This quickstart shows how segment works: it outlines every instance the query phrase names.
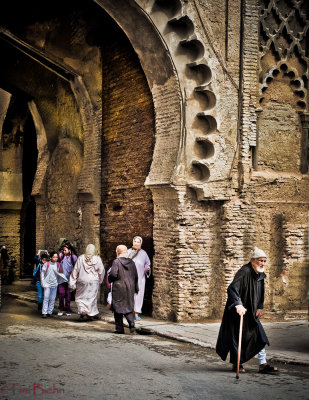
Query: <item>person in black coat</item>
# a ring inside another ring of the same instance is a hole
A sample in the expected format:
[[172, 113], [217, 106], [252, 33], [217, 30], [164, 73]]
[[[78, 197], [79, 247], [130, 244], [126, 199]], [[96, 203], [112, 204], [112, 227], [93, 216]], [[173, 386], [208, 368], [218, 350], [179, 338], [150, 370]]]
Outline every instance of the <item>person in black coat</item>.
[[257, 355], [259, 362], [259, 373], [275, 373], [279, 370], [271, 366], [267, 363], [266, 358], [265, 345], [270, 343], [269, 342], [260, 320], [262, 313], [264, 298], [264, 280], [266, 276], [264, 272], [264, 267], [267, 261], [266, 254], [262, 250], [255, 247], [252, 253], [251, 261], [242, 267], [236, 274], [232, 282], [227, 289], [228, 296], [218, 337], [216, 347], [217, 354], [225, 361], [229, 352], [230, 354], [230, 361], [233, 365], [233, 371], [236, 371], [237, 364], [238, 344], [240, 321], [240, 315], [243, 315], [243, 326], [241, 350], [240, 363], [240, 372], [246, 372], [242, 364]]
[[114, 260], [108, 276], [109, 282], [112, 283], [112, 300], [111, 309], [114, 313], [116, 331], [113, 333], [124, 334], [123, 315], [128, 322], [131, 333], [135, 331], [134, 320], [134, 294], [139, 292], [138, 283], [138, 276], [136, 267], [134, 261], [128, 257], [127, 253], [128, 251], [127, 247], [123, 245], [119, 245], [116, 249], [117, 258]]

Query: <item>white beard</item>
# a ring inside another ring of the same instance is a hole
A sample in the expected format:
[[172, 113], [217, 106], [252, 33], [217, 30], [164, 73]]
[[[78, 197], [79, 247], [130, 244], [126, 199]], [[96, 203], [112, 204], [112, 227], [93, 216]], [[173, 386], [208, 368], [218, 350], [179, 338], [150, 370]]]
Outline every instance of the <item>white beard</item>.
[[264, 271], [264, 267], [257, 267], [258, 274], [259, 273], [263, 273]]

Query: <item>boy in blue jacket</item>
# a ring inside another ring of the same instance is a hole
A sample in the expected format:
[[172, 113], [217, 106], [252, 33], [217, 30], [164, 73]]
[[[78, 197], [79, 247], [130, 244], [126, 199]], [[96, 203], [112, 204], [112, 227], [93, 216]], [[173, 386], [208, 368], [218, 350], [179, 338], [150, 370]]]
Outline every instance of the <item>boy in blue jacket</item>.
[[42, 267], [48, 260], [48, 254], [44, 253], [40, 255], [40, 250], [37, 255], [34, 258], [35, 265], [36, 265], [33, 271], [33, 278], [32, 283], [36, 285], [37, 289], [37, 297], [38, 311], [40, 312], [42, 311], [43, 299], [43, 288], [41, 285], [41, 281], [40, 279]]

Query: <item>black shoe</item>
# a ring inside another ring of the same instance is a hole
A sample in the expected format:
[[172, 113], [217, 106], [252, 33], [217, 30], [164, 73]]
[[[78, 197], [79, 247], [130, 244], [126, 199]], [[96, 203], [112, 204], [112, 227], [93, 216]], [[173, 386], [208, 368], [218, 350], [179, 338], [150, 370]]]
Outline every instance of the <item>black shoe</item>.
[[112, 333], [116, 334], [124, 334], [124, 331], [117, 331], [117, 330]]
[[42, 318], [47, 318], [47, 314], [42, 314]]
[[101, 318], [99, 314], [97, 314], [93, 316], [90, 318], [93, 320], [101, 320]]
[[136, 332], [136, 328], [134, 327], [130, 327], [130, 333], [135, 333]]
[[85, 322], [89, 319], [87, 318], [88, 316], [87, 315], [82, 313], [81, 315], [80, 313], [80, 316], [78, 320], [80, 322]]
[[49, 318], [53, 316], [52, 314], [47, 314], [48, 319]]

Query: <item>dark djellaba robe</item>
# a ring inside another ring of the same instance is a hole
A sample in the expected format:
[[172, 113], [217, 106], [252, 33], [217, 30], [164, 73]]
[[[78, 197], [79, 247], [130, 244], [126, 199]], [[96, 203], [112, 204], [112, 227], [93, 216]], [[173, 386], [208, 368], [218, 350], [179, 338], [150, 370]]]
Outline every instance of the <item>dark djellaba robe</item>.
[[253, 357], [269, 343], [268, 339], [262, 325], [256, 315], [257, 309], [263, 309], [264, 297], [264, 280], [267, 276], [263, 273], [256, 273], [250, 262], [242, 267], [235, 275], [234, 279], [227, 289], [228, 296], [216, 345], [216, 353], [225, 361], [229, 352], [231, 364], [237, 364], [238, 343], [239, 337], [240, 316], [236, 311], [235, 305], [242, 305], [248, 310], [243, 318], [243, 327], [240, 363], [244, 363]]
[[130, 313], [134, 311], [134, 294], [138, 292], [138, 276], [136, 266], [132, 259], [123, 257], [119, 257], [113, 261], [113, 262], [108, 278], [112, 285], [112, 299], [111, 310], [119, 314], [126, 314]]

